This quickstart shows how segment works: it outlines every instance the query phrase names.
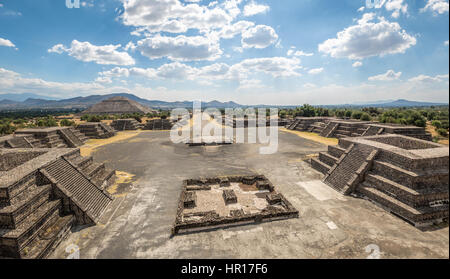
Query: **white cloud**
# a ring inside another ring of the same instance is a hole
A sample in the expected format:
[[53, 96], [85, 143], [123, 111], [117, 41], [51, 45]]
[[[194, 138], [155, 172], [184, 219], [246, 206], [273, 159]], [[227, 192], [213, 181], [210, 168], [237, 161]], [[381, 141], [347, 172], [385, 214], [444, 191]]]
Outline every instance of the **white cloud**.
[[0, 3], [0, 8], [4, 7], [2, 6], [4, 5]]
[[270, 7], [266, 5], [258, 4], [256, 2], [252, 1], [244, 7], [244, 12], [243, 10], [244, 16], [252, 16], [257, 14], [264, 13], [268, 12], [270, 9]]
[[307, 53], [301, 50], [296, 50], [295, 47], [292, 47], [288, 50], [287, 55], [288, 56], [294, 56], [298, 57], [303, 56], [312, 56], [315, 54], [311, 53]]
[[390, 15], [394, 18], [398, 18], [400, 15], [400, 13], [407, 14], [408, 5], [406, 3], [402, 3], [405, 1], [403, 0], [389, 0], [385, 3], [385, 7], [387, 11], [392, 11], [392, 15]]
[[15, 48], [15, 46], [11, 41], [0, 37], [0, 46], [11, 47]]
[[213, 32], [209, 35], [218, 39], [222, 38], [226, 39], [230, 39], [237, 35], [242, 33], [249, 28], [255, 25], [253, 22], [247, 21], [239, 21], [235, 23], [224, 27], [219, 31]]
[[361, 59], [373, 56], [382, 56], [390, 54], [404, 53], [407, 49], [416, 44], [416, 39], [402, 30], [399, 24], [395, 22], [390, 22], [385, 19], [380, 17], [378, 22], [373, 22], [375, 15], [374, 13], [365, 13], [362, 17], [355, 25], [346, 28], [342, 31], [337, 33], [337, 38], [329, 39], [319, 45], [319, 50], [336, 58]]
[[95, 46], [88, 42], [80, 42], [74, 39], [71, 44], [70, 48], [66, 48], [63, 44], [58, 44], [47, 50], [50, 53], [56, 53], [61, 54], [64, 52], [78, 60], [85, 62], [94, 62], [98, 64], [105, 65], [135, 65], [135, 60], [127, 53], [116, 50], [122, 46], [120, 45], [113, 45]]
[[167, 79], [185, 81], [187, 80], [201, 82], [219, 80], [247, 80], [251, 76], [257, 74], [265, 74], [276, 78], [281, 77], [296, 77], [302, 75], [296, 71], [301, 68], [299, 59], [294, 58], [274, 57], [269, 58], [262, 58], [246, 59], [231, 66], [224, 63], [217, 63], [210, 65], [197, 68], [178, 62], [168, 63], [156, 68], [141, 68], [133, 67], [132, 69], [116, 67], [108, 71], [100, 72], [98, 77], [105, 78], [143, 77], [152, 80], [163, 79]]
[[353, 63], [352, 66], [353, 67], [355, 68], [360, 67], [364, 64], [363, 63], [359, 61], [357, 61]]
[[217, 41], [211, 40], [209, 38], [201, 36], [195, 36], [189, 37], [182, 35], [175, 37], [167, 37], [157, 34], [156, 36], [143, 39], [137, 42], [136, 49], [141, 52], [141, 54], [151, 59], [156, 59], [166, 57], [175, 61], [191, 61], [208, 60], [210, 61], [218, 59], [221, 55], [222, 51]]
[[436, 14], [441, 14], [448, 13], [449, 11], [449, 2], [445, 0], [428, 0], [428, 1], [425, 7], [420, 10], [422, 12], [431, 11]]
[[[83, 83], [79, 82], [71, 83], [65, 83], [48, 81], [37, 78], [27, 78], [18, 73], [2, 68], [0, 68], [0, 93], [24, 93], [22, 92], [39, 93], [44, 95], [63, 96], [69, 96], [109, 92], [114, 92], [115, 88], [106, 89], [103, 85], [95, 82]], [[119, 93], [123, 91], [115, 91]]]
[[449, 79], [449, 75], [448, 74], [444, 75], [437, 75], [433, 77], [426, 75], [421, 74], [421, 75], [411, 78], [407, 81], [419, 83], [428, 83], [441, 82]]
[[268, 47], [274, 43], [278, 40], [278, 36], [273, 28], [269, 26], [263, 25], [258, 25], [254, 27], [247, 30], [242, 33], [242, 46], [245, 48], [252, 48], [252, 47], [260, 49]]
[[364, 6], [360, 7], [357, 11], [359, 12], [363, 12], [365, 9], [365, 7]]
[[316, 69], [312, 69], [307, 72], [310, 74], [315, 75], [323, 72], [324, 68], [314, 68]]
[[444, 42], [444, 45], [449, 46], [449, 40], [448, 40]]
[[402, 72], [397, 72], [397, 73], [393, 70], [389, 70], [384, 74], [382, 74], [374, 76], [368, 78], [369, 81], [390, 81], [399, 79], [402, 74]]
[[122, 0], [124, 11], [120, 17], [125, 25], [140, 27], [144, 27], [150, 33], [160, 32], [183, 33], [190, 29], [196, 29], [202, 32], [208, 32], [213, 29], [221, 28], [231, 23], [241, 11], [238, 6], [243, 0], [229, 0], [217, 5], [206, 6], [195, 3], [183, 3], [178, 0], [156, 0], [152, 1], [146, 0]]

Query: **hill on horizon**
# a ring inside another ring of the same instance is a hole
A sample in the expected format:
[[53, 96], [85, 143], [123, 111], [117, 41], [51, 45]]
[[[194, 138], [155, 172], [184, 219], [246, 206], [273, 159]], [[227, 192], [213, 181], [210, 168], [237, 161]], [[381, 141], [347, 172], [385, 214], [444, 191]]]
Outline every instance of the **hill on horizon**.
[[[192, 108], [193, 101], [176, 101], [172, 102], [156, 100], [148, 100], [129, 93], [116, 93], [104, 95], [93, 95], [82, 97], [77, 97], [66, 99], [45, 99], [38, 95], [29, 93], [22, 94], [0, 94], [0, 110], [37, 109], [86, 109], [107, 99], [114, 97], [124, 97], [141, 104], [150, 108], [159, 109], [188, 108]], [[321, 107], [400, 107], [416, 107], [439, 106], [445, 106], [449, 103], [438, 103], [417, 101], [413, 101], [402, 99], [396, 100], [376, 101], [363, 103], [328, 105], [317, 105]], [[202, 108], [226, 108], [249, 107], [263, 107], [294, 108], [302, 105], [301, 104], [295, 105], [242, 105], [232, 101], [222, 102], [216, 100], [208, 102], [202, 102]]]

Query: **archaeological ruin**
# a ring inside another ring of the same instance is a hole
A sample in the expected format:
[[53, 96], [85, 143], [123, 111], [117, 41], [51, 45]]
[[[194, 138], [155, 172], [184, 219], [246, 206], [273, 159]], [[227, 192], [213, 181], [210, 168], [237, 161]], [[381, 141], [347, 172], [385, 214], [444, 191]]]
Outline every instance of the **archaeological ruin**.
[[96, 104], [92, 106], [83, 112], [83, 114], [128, 114], [137, 113], [141, 114], [154, 113], [155, 111], [149, 108], [129, 99], [125, 97], [117, 96], [118, 97], [113, 97]]
[[79, 148], [16, 148], [14, 149], [0, 149], [0, 258], [21, 258], [26, 259], [43, 258], [49, 255], [69, 233], [73, 225], [89, 225], [96, 224], [114, 198], [105, 190], [115, 179], [115, 171], [106, 168], [104, 164], [95, 163], [91, 157], [81, 157]]
[[369, 121], [362, 121], [350, 119], [339, 119], [331, 117], [296, 117], [291, 123], [287, 125], [287, 129], [317, 133], [324, 137], [333, 138], [369, 136], [384, 134], [396, 134], [403, 135], [425, 140], [432, 140], [431, 134], [427, 133], [423, 127], [410, 126], [394, 124], [373, 122]]
[[313, 168], [325, 174], [323, 181], [329, 186], [343, 194], [361, 196], [379, 205], [388, 211], [419, 227], [448, 220], [449, 200], [449, 152], [448, 147], [432, 142], [396, 134], [384, 134], [380, 135], [351, 138], [351, 137], [339, 138], [339, 146], [328, 146], [328, 151], [319, 153], [319, 157], [310, 159]]
[[171, 120], [167, 119], [151, 119], [147, 121], [143, 129], [146, 130], [171, 130], [174, 124]]
[[112, 137], [116, 135], [116, 131], [110, 126], [104, 123], [100, 122], [86, 122], [88, 123], [83, 123], [77, 126], [77, 130], [78, 130], [87, 137], [89, 138], [96, 139], [101, 139], [108, 138]]
[[121, 119], [115, 120], [111, 123], [111, 127], [115, 129], [117, 131], [136, 130], [141, 129], [145, 126], [144, 125], [140, 123], [135, 119], [131, 118], [133, 119]]
[[24, 129], [16, 131], [15, 134], [2, 137], [0, 137], [0, 148], [73, 148], [82, 146], [88, 139], [86, 136], [76, 129], [71, 127], [53, 127], [49, 128], [40, 128]]
[[264, 222], [293, 218], [298, 218], [299, 213], [284, 196], [276, 191], [274, 185], [264, 176], [258, 175], [256, 176], [235, 176], [208, 178], [192, 179], [183, 181], [183, 189], [179, 200], [176, 218], [172, 231], [172, 235], [191, 233], [228, 227], [239, 226]]

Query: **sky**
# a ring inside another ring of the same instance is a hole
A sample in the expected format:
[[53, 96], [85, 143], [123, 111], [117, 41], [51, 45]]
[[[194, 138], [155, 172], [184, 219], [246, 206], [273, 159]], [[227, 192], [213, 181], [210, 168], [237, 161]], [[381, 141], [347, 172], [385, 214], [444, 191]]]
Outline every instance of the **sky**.
[[212, 101], [233, 101], [244, 105], [267, 104], [280, 105], [361, 103], [382, 100], [406, 99], [420, 101], [449, 102], [449, 0], [230, 0], [217, 1], [197, 0], [89, 0], [13, 0], [0, 0], [0, 93], [31, 93], [60, 98], [126, 92], [151, 100], [176, 101], [191, 100]]

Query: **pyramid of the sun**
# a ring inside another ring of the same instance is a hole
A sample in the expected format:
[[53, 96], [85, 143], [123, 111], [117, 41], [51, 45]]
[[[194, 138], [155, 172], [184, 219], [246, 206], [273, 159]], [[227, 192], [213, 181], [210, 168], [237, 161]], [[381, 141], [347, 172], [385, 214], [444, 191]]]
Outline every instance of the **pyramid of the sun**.
[[91, 107], [83, 112], [83, 114], [114, 114], [135, 113], [142, 113], [144, 114], [154, 112], [149, 108], [144, 106], [136, 102], [124, 97], [119, 96], [117, 97], [113, 97], [96, 104]]

